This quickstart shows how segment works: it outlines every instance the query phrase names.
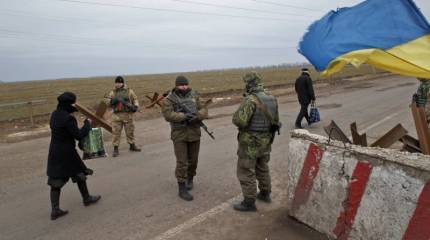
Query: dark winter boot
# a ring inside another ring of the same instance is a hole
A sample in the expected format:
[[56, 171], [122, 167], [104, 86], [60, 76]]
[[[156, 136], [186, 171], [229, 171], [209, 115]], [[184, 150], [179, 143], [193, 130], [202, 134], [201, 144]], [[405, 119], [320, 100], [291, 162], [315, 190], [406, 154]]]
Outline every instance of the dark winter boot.
[[114, 146], [114, 148], [112, 156], [115, 157], [119, 156], [119, 151], [118, 146]]
[[128, 150], [135, 152], [141, 152], [141, 149], [139, 148], [133, 143], [134, 144], [130, 144], [130, 149]]
[[244, 200], [242, 202], [234, 204], [233, 207], [235, 210], [245, 212], [253, 212], [257, 211], [257, 209], [255, 205], [255, 199], [249, 198], [244, 198]]
[[188, 177], [186, 184], [186, 189], [189, 191], [193, 189], [193, 177]]
[[51, 220], [54, 220], [67, 214], [68, 214], [68, 211], [64, 211], [59, 208], [59, 204], [61, 189], [57, 188], [51, 188], [50, 196], [51, 202], [52, 211], [51, 214]]
[[260, 191], [257, 195], [257, 199], [258, 199], [262, 201], [267, 203], [271, 203], [272, 200], [271, 199], [270, 192], [266, 191]]
[[186, 187], [186, 186], [185, 182], [178, 182], [179, 190], [179, 197], [183, 199], [184, 200], [188, 201], [192, 201], [193, 200], [193, 196], [189, 193]]
[[98, 195], [92, 196], [89, 194], [86, 182], [84, 181], [81, 181], [77, 182], [78, 187], [81, 194], [82, 195], [83, 203], [86, 206], [88, 206], [97, 202], [101, 199], [101, 196]]

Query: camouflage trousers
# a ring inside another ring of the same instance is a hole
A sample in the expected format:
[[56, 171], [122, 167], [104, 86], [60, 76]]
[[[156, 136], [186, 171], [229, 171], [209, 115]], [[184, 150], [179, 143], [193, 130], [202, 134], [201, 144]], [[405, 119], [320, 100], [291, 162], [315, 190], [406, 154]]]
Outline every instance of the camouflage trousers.
[[200, 140], [198, 141], [191, 142], [179, 141], [173, 142], [174, 146], [174, 150], [176, 158], [176, 164], [175, 175], [179, 183], [180, 182], [185, 182], [189, 177], [193, 177], [196, 175], [196, 171], [198, 163], [198, 158], [200, 146]]
[[239, 144], [238, 154], [237, 171], [237, 176], [239, 180], [242, 190], [243, 196], [247, 198], [251, 198], [255, 199], [257, 194], [257, 181], [258, 183], [258, 188], [260, 191], [271, 192], [271, 180], [269, 168], [268, 163], [270, 160], [270, 151], [265, 150], [257, 153], [255, 157], [250, 157], [246, 153], [249, 146], [245, 144]]
[[123, 127], [125, 130], [126, 136], [128, 144], [133, 144], [135, 143], [134, 130], [135, 126], [134, 128], [133, 114], [131, 113], [114, 113], [112, 116], [112, 124], [113, 146], [119, 146], [120, 144], [121, 134]]

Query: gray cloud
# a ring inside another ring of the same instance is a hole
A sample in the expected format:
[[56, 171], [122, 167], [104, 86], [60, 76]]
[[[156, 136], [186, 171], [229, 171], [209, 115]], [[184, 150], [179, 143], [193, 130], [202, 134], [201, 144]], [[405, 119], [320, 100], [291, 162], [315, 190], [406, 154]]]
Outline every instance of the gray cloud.
[[[117, 74], [135, 74], [169, 72], [265, 65], [306, 61], [294, 48], [309, 25], [330, 10], [339, 7], [355, 5], [359, 0], [329, 0], [275, 1], [281, 4], [290, 4], [316, 11], [265, 4], [250, 0], [229, 1], [225, 0], [193, 0], [217, 5], [225, 5], [258, 10], [254, 11], [200, 5], [168, 0], [84, 0], [95, 2], [150, 8], [154, 10], [120, 7], [91, 5], [53, 0], [0, 0], [0, 71], [2, 75], [0, 80], [9, 81], [94, 76]], [[415, 0], [426, 16], [430, 16], [430, 7], [426, 0]], [[203, 15], [173, 11], [204, 12], [210, 15]], [[174, 12], [155, 10], [157, 9], [169, 9]], [[241, 17], [220, 16], [215, 14], [235, 16]], [[256, 18], [271, 18], [269, 19], [251, 19]]]

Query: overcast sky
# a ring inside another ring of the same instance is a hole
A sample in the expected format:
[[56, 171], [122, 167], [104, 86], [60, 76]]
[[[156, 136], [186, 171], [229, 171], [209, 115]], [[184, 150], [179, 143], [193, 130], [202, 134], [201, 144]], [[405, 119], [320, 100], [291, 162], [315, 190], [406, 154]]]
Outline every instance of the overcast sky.
[[[0, 81], [13, 81], [129, 74], [140, 74], [187, 71], [253, 66], [258, 66], [307, 61], [296, 50], [299, 41], [309, 25], [329, 11], [341, 7], [354, 6], [360, 0], [195, 0], [0, 0]], [[428, 20], [430, 15], [430, 0], [415, 0]]]

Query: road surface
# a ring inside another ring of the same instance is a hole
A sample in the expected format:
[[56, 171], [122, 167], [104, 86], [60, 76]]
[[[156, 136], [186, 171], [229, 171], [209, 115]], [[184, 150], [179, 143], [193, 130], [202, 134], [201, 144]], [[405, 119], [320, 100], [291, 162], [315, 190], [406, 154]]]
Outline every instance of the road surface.
[[[19, 239], [163, 239], [244, 239], [251, 240], [280, 239], [327, 239], [321, 235], [287, 217], [285, 202], [286, 159], [288, 148], [289, 132], [294, 126], [294, 121], [299, 109], [295, 95], [279, 97], [281, 120], [283, 124], [282, 134], [276, 138], [270, 164], [273, 183], [273, 204], [257, 203], [258, 213], [239, 213], [231, 209], [232, 202], [241, 199], [240, 187], [235, 175], [236, 169], [237, 130], [231, 123], [231, 115], [238, 105], [210, 109], [210, 115], [217, 116], [207, 121], [207, 126], [215, 132], [216, 140], [211, 139], [203, 133], [198, 174], [195, 180], [194, 201], [186, 202], [177, 197], [177, 185], [174, 175], [175, 159], [169, 133], [169, 125], [162, 118], [137, 122], [136, 133], [138, 145], [142, 146], [143, 153], [130, 153], [123, 137], [119, 158], [94, 159], [86, 162], [96, 173], [88, 179], [90, 193], [103, 195], [101, 201], [94, 206], [84, 207], [76, 185], [70, 182], [63, 188], [60, 206], [70, 211], [68, 215], [55, 221], [50, 220], [49, 188], [46, 184], [45, 172], [49, 138], [43, 138], [17, 143], [0, 145], [0, 240]], [[400, 122], [412, 135], [416, 135], [411, 114], [408, 107], [412, 95], [416, 90], [419, 82], [414, 79], [396, 76], [391, 76], [372, 80], [346, 81], [336, 86], [317, 88], [317, 99], [323, 121], [308, 128], [311, 132], [325, 135], [322, 128], [333, 119], [349, 135], [349, 124], [356, 120], [360, 132], [366, 131], [370, 143]], [[111, 143], [107, 142], [106, 147], [111, 152]]]

